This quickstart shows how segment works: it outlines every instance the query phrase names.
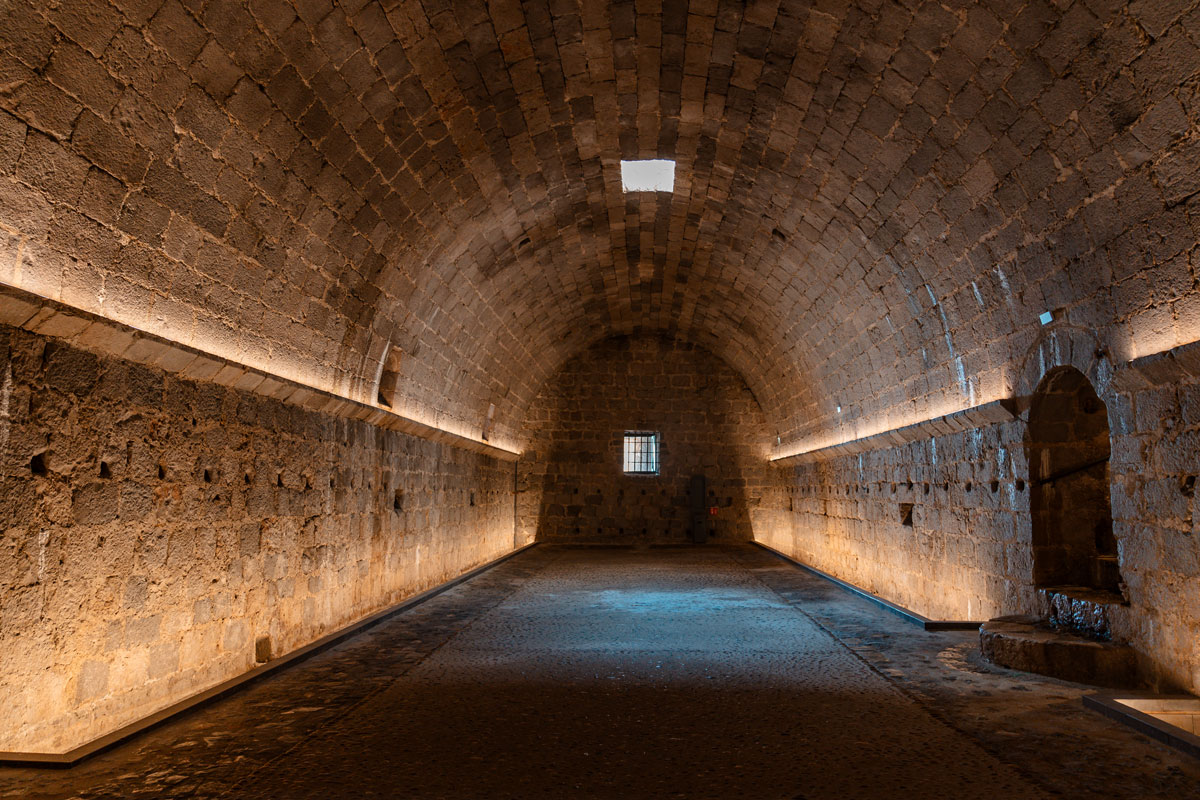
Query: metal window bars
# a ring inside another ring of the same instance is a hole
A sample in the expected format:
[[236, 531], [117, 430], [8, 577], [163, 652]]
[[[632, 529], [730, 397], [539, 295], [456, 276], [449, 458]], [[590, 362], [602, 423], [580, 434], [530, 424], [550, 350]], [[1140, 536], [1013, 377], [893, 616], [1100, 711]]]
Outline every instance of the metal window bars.
[[623, 462], [623, 471], [628, 474], [659, 474], [659, 444], [658, 433], [641, 431], [626, 431], [624, 435]]

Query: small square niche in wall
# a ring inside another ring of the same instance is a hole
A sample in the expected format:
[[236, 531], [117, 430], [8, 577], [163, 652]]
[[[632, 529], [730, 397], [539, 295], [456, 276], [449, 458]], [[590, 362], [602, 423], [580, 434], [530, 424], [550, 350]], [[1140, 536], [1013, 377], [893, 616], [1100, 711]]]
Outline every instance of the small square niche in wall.
[[657, 160], [621, 160], [622, 187], [624, 192], [644, 192], [653, 191], [672, 192], [674, 184], [675, 162], [671, 160], [655, 159]]

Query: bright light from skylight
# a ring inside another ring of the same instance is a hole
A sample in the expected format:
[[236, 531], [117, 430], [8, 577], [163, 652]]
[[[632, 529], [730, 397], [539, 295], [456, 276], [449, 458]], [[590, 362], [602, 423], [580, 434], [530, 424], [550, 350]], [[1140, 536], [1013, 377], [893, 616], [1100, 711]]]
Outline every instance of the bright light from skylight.
[[652, 160], [620, 161], [623, 192], [656, 191], [672, 192], [674, 183], [675, 162], [671, 160], [658, 159]]
[[1041, 325], [1045, 326], [1050, 324], [1054, 319], [1053, 312], [1047, 311], [1040, 314], [1039, 319]]

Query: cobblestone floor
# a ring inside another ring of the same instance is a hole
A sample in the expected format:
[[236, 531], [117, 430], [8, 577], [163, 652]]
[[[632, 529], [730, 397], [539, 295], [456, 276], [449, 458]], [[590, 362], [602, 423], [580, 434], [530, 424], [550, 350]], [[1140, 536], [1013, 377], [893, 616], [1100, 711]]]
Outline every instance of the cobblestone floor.
[[977, 638], [971, 633], [927, 633], [753, 546], [629, 550], [538, 547], [296, 667], [67, 771], [0, 768], [0, 797], [411, 798], [1049, 798], [1200, 798], [1200, 764], [1080, 707], [1086, 687], [990, 668], [973, 655]]

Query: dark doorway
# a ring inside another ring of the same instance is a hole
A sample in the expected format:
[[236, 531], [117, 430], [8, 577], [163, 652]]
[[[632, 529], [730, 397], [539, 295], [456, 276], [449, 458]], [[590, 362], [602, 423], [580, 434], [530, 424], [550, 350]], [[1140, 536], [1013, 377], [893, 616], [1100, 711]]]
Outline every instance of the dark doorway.
[[1113, 531], [1109, 483], [1110, 438], [1107, 410], [1088, 378], [1074, 367], [1060, 367], [1048, 373], [1037, 387], [1030, 412], [1027, 440], [1027, 451], [1031, 476], [1031, 502], [1034, 584], [1040, 588], [1074, 586], [1120, 593], [1121, 577], [1119, 571], [1117, 544]]

